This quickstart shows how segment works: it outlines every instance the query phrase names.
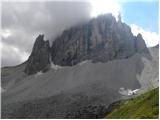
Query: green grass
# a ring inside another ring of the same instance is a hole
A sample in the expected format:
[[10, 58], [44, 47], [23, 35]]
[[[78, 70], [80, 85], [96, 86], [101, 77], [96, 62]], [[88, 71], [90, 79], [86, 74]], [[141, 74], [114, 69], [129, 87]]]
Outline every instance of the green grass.
[[111, 113], [110, 113], [104, 118], [107, 119], [158, 119], [159, 115], [159, 88], [157, 88], [155, 89], [150, 91], [135, 98], [128, 100], [120, 102], [120, 103], [117, 107], [113, 109]]

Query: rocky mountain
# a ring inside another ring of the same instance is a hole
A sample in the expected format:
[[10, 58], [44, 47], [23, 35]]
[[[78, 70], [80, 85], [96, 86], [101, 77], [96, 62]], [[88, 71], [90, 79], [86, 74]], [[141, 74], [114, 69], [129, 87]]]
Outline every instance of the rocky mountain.
[[62, 65], [62, 66], [67, 65], [74, 65], [82, 61], [87, 59], [91, 59], [95, 61], [107, 62], [108, 61], [116, 59], [121, 59], [130, 57], [136, 53], [139, 52], [147, 52], [147, 49], [143, 39], [140, 33], [137, 37], [133, 36], [133, 35], [129, 26], [119, 20], [117, 23], [116, 20], [111, 14], [106, 14], [108, 15], [103, 15], [90, 21], [90, 22], [83, 25], [74, 27], [69, 30], [64, 31], [63, 34], [54, 41], [51, 49], [52, 59], [55, 64]]
[[135, 97], [135, 95], [130, 95], [130, 91], [139, 91], [135, 94], [137, 95], [141, 94], [151, 89], [158, 87], [159, 76], [158, 71], [159, 58], [158, 47], [151, 48], [147, 48], [141, 35], [133, 36], [130, 27], [124, 23], [122, 23], [120, 19], [117, 22], [111, 14], [102, 15], [82, 25], [75, 26], [63, 32], [62, 35], [56, 38], [50, 46], [48, 41], [44, 40], [44, 35], [39, 35], [36, 40], [32, 50], [32, 52], [27, 61], [20, 65], [13, 67], [2, 68], [2, 75], [1, 73], [2, 82], [1, 89], [3, 89], [2, 94], [2, 118], [36, 118], [80, 118], [102, 118], [106, 116], [108, 106], [113, 103], [120, 100], [127, 99]]
[[27, 66], [25, 68], [24, 72], [28, 74], [32, 74], [37, 73], [37, 72], [43, 70], [44, 72], [47, 68], [48, 70], [48, 66], [50, 63], [49, 59], [50, 51], [49, 41], [44, 41], [44, 35], [39, 35], [36, 40], [31, 54], [29, 57], [29, 59], [27, 61]]
[[28, 60], [28, 63], [25, 70], [25, 73], [29, 74], [33, 74], [40, 71], [44, 71], [48, 68], [49, 62], [49, 56], [51, 53], [51, 59], [54, 64], [62, 66], [71, 66], [75, 65], [80, 62], [86, 60], [91, 60], [94, 62], [105, 62], [117, 59], [121, 59], [130, 57], [137, 53], [147, 53], [148, 51], [144, 41], [141, 35], [139, 33], [137, 36], [133, 36], [131, 29], [127, 24], [121, 22], [121, 20], [117, 21], [116, 21], [115, 17], [113, 17], [111, 13], [106, 15], [102, 15], [97, 18], [93, 19], [87, 23], [82, 25], [76, 26], [64, 31], [61, 36], [57, 37], [53, 42], [49, 52], [49, 43], [48, 41], [44, 42], [43, 37], [42, 35], [38, 36], [34, 45], [33, 50]]

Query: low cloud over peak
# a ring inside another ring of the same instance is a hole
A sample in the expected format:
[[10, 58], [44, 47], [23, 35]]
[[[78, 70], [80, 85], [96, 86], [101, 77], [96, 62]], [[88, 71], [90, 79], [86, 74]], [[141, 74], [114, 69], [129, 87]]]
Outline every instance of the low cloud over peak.
[[[99, 3], [95, 2], [95, 0], [60, 0], [60, 2], [56, 1], [50, 1], [46, 2], [42, 1], [31, 2], [11, 2], [7, 2], [3, 1], [2, 4], [1, 16], [2, 20], [2, 29], [0, 32], [2, 39], [1, 43], [2, 47], [2, 66], [15, 65], [19, 64], [25, 61], [28, 57], [31, 52], [34, 42], [36, 38], [39, 34], [44, 34], [45, 38], [43, 39], [52, 41], [66, 29], [70, 28], [72, 26], [85, 22], [98, 15], [103, 13], [110, 12], [116, 17], [119, 13], [121, 9], [120, 4], [115, 0], [111, 1], [105, 0], [99, 0]], [[155, 33], [146, 31], [135, 25], [131, 25], [132, 31], [134, 34], [141, 33], [144, 39], [146, 40], [146, 44], [149, 46], [148, 44], [152, 43], [151, 47], [156, 44], [158, 40], [158, 35]], [[123, 21], [123, 15], [122, 18]]]
[[9, 49], [15, 47], [19, 50], [19, 54], [23, 54], [26, 53], [26, 55], [30, 54], [35, 40], [39, 33], [40, 34], [45, 34], [45, 40], [50, 39], [48, 40], [53, 41], [56, 36], [62, 33], [63, 30], [68, 28], [72, 26], [88, 20], [90, 19], [90, 13], [91, 7], [89, 3], [87, 2], [64, 2], [60, 1], [62, 2], [3, 2], [2, 5], [2, 29], [1, 33], [2, 37], [2, 49], [2, 66], [10, 65], [12, 64], [9, 58], [9, 54], [13, 54], [15, 57], [15, 62], [13, 62], [13, 65], [20, 64], [24, 59], [19, 58], [19, 56], [16, 52], [12, 50], [8, 54], [6, 51], [7, 47]]

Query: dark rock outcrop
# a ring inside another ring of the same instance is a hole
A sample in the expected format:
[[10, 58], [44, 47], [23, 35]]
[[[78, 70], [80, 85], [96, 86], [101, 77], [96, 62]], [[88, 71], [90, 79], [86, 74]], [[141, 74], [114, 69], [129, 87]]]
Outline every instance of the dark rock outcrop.
[[64, 31], [62, 35], [57, 38], [53, 43], [51, 50], [52, 57], [52, 61], [56, 64], [64, 66], [70, 65], [74, 65], [84, 60], [88, 59], [92, 59], [93, 61], [97, 61], [106, 62], [110, 60], [127, 58], [135, 54], [135, 53], [148, 52], [147, 48], [141, 35], [140, 34], [136, 37], [132, 35], [131, 29], [129, 26], [124, 23], [121, 22], [121, 20], [116, 21], [116, 19], [110, 14], [106, 14], [108, 15], [102, 15], [97, 18], [93, 19], [89, 22], [85, 24], [80, 26], [72, 27], [71, 29]]
[[32, 52], [27, 61], [27, 62], [24, 72], [29, 75], [32, 74], [36, 73], [40, 71], [42, 71], [42, 72], [47, 70], [50, 64], [49, 57], [50, 52], [48, 51], [50, 50], [49, 41], [44, 41], [44, 35], [39, 35], [36, 39], [34, 46], [32, 50]]
[[138, 34], [135, 39], [135, 48], [138, 53], [144, 52], [148, 52], [148, 49], [147, 49], [144, 41], [141, 34]]
[[33, 74], [46, 68], [47, 68], [50, 63], [49, 54], [51, 54], [51, 58], [54, 64], [60, 65], [63, 66], [71, 66], [76, 64], [84, 60], [90, 59], [94, 62], [105, 62], [110, 61], [116, 59], [124, 59], [130, 57], [136, 53], [139, 53], [148, 52], [148, 50], [142, 37], [140, 34], [137, 36], [133, 36], [131, 29], [127, 24], [121, 22], [120, 18], [120, 16], [118, 21], [116, 21], [115, 17], [112, 16], [112, 14], [105, 14], [107, 15], [102, 15], [89, 21], [89, 22], [82, 25], [76, 26], [64, 31], [61, 36], [58, 37], [54, 40], [51, 48], [49, 48], [49, 41], [44, 41], [43, 39], [43, 35], [40, 35], [37, 39], [34, 46], [32, 53], [28, 60], [27, 65], [25, 69], [25, 73], [29, 74]]
[[159, 44], [158, 43], [155, 47], [154, 45], [154, 48], [158, 48], [159, 50]]

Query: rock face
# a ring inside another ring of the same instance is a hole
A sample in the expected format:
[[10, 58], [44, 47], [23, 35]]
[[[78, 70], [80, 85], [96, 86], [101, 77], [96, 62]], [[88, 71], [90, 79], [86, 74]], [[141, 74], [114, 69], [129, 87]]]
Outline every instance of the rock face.
[[121, 22], [121, 16], [117, 22], [115, 18], [112, 14], [106, 14], [93, 19], [87, 23], [82, 25], [76, 26], [64, 31], [61, 36], [57, 37], [53, 42], [51, 49], [49, 51], [49, 43], [48, 41], [44, 42], [42, 34], [37, 39], [35, 44], [31, 55], [28, 60], [28, 63], [25, 70], [25, 73], [30, 74], [32, 74], [42, 70], [47, 67], [50, 63], [49, 62], [49, 54], [51, 54], [51, 58], [53, 63], [57, 65], [66, 66], [71, 66], [76, 64], [84, 60], [90, 59], [94, 62], [105, 62], [110, 61], [116, 59], [124, 59], [130, 57], [136, 53], [148, 52], [148, 50], [142, 37], [140, 34], [137, 36], [133, 36], [131, 29], [127, 24]]
[[124, 23], [121, 22], [121, 20], [117, 21], [116, 20], [111, 14], [106, 14], [108, 15], [102, 15], [97, 18], [93, 19], [89, 22], [85, 24], [80, 26], [72, 27], [71, 29], [64, 31], [62, 35], [57, 38], [53, 43], [51, 50], [52, 57], [52, 61], [56, 64], [64, 66], [73, 65], [74, 65], [84, 60], [88, 59], [92, 59], [93, 61], [97, 61], [106, 62], [110, 60], [117, 59], [127, 58], [131, 56], [137, 52], [148, 52], [147, 48], [141, 35], [139, 34], [136, 38], [132, 33], [130, 27]]
[[140, 53], [143, 52], [148, 52], [148, 49], [146, 49], [146, 46], [141, 34], [138, 34], [135, 39], [135, 46], [136, 52]]
[[40, 71], [45, 71], [48, 67], [50, 65], [49, 56], [50, 52], [48, 51], [50, 50], [49, 41], [44, 41], [44, 35], [39, 35], [36, 39], [34, 46], [32, 50], [32, 52], [27, 62], [24, 72], [29, 75], [32, 74], [36, 73]]

